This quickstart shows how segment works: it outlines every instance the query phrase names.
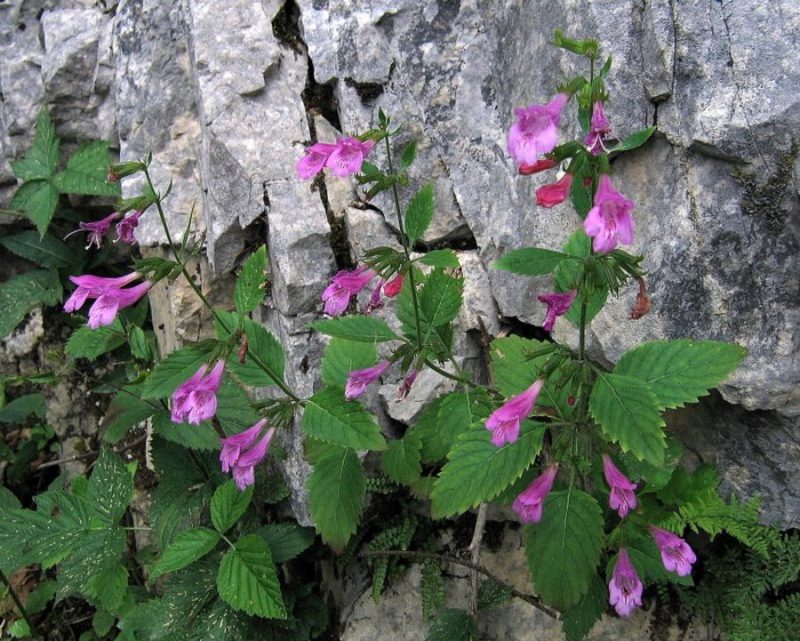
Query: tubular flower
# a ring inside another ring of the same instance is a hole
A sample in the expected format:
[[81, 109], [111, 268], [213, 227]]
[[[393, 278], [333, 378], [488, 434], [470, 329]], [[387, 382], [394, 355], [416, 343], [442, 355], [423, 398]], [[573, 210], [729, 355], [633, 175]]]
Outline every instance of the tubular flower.
[[368, 154], [374, 145], [373, 141], [362, 142], [354, 137], [346, 137], [348, 138], [338, 139], [333, 149], [326, 159], [325, 166], [329, 168], [333, 174], [339, 177], [346, 177], [358, 173], [361, 169], [364, 159]]
[[636, 484], [632, 482], [616, 467], [611, 459], [608, 455], [603, 454], [603, 462], [604, 476], [610, 488], [609, 505], [610, 508], [618, 511], [620, 518], [624, 518], [630, 510], [635, 509], [637, 505], [637, 501], [634, 492], [636, 488]]
[[542, 380], [537, 380], [523, 393], [510, 399], [499, 408], [495, 410], [485, 422], [486, 429], [493, 432], [491, 441], [495, 446], [500, 447], [507, 443], [515, 442], [519, 436], [520, 424], [532, 411], [538, 395], [544, 383]]
[[179, 386], [172, 396], [172, 407], [171, 418], [173, 423], [184, 423], [197, 424], [214, 416], [217, 408], [216, 394], [220, 387], [225, 364], [223, 360], [218, 360], [210, 372], [206, 373], [208, 369], [208, 365], [202, 365], [194, 375]]
[[522, 493], [517, 496], [512, 505], [513, 510], [517, 513], [522, 523], [537, 523], [541, 521], [542, 515], [543, 501], [551, 490], [558, 471], [558, 465], [554, 464], [550, 466], [527, 487]]
[[561, 293], [550, 293], [538, 295], [537, 300], [547, 306], [547, 313], [543, 327], [545, 331], [552, 332], [557, 317], [565, 314], [570, 308], [577, 294], [577, 290], [570, 290], [572, 291]]
[[327, 161], [329, 156], [336, 146], [329, 143], [316, 143], [306, 148], [306, 155], [297, 162], [296, 169], [298, 177], [304, 180], [312, 178], [321, 171], [322, 171]]
[[609, 586], [609, 603], [614, 606], [618, 615], [628, 617], [636, 607], [641, 607], [643, 586], [630, 560], [628, 553], [625, 548], [620, 548], [617, 560]]
[[565, 173], [564, 176], [555, 183], [543, 185], [536, 190], [536, 201], [537, 205], [547, 208], [551, 208], [563, 202], [568, 198], [573, 178], [572, 174]]
[[69, 296], [64, 305], [64, 312], [71, 313], [81, 308], [88, 298], [97, 298], [110, 290], [118, 289], [140, 278], [141, 274], [137, 272], [132, 272], [124, 276], [113, 278], [95, 276], [91, 275], [69, 276], [70, 280], [79, 287]]
[[266, 419], [262, 419], [250, 428], [236, 435], [221, 439], [221, 452], [220, 456], [221, 468], [224, 473], [231, 471], [238, 488], [243, 491], [247, 487], [254, 484], [254, 469], [266, 456], [270, 443], [275, 433], [275, 428], [270, 428], [259, 441], [262, 429], [267, 425]]
[[411, 369], [405, 376], [401, 384], [399, 385], [397, 393], [397, 399], [401, 400], [407, 397], [410, 392], [411, 388], [419, 373], [419, 370], [415, 369]]
[[508, 140], [508, 151], [517, 164], [521, 171], [525, 169], [523, 173], [527, 173], [537, 166], [539, 157], [552, 151], [557, 144], [557, 127], [560, 123], [561, 113], [569, 98], [567, 94], [558, 94], [546, 105], [535, 104], [515, 110], [516, 120], [509, 129]]
[[368, 368], [351, 371], [348, 376], [345, 388], [345, 399], [351, 400], [363, 394], [367, 386], [376, 380], [386, 372], [392, 363], [387, 360]]
[[393, 298], [401, 292], [404, 285], [405, 277], [403, 273], [399, 273], [393, 278], [384, 284], [383, 288], [383, 292], [388, 298]]
[[142, 211], [134, 211], [117, 224], [116, 227], [117, 241], [133, 245], [136, 241], [134, 234], [134, 229], [138, 226], [139, 220], [143, 213]]
[[605, 173], [600, 179], [598, 190], [595, 196], [594, 203], [583, 223], [586, 234], [594, 238], [593, 247], [595, 252], [607, 253], [613, 250], [619, 243], [627, 245], [633, 242], [633, 220], [630, 213], [635, 204], [620, 194], [613, 186], [609, 176]]
[[381, 291], [384, 284], [384, 279], [379, 279], [378, 284], [374, 287], [367, 305], [365, 311], [368, 314], [375, 310], [382, 308], [384, 305], [381, 295]]
[[664, 566], [669, 571], [675, 572], [680, 576], [686, 576], [690, 574], [692, 569], [692, 564], [696, 562], [697, 558], [694, 552], [684, 539], [666, 530], [650, 525], [649, 528], [657, 546], [659, 548]]
[[100, 220], [92, 222], [80, 222], [78, 229], [68, 234], [65, 238], [84, 231], [88, 231], [86, 250], [94, 245], [99, 249], [101, 246], [103, 236], [107, 233], [114, 220], [120, 218], [121, 214], [117, 212], [113, 212], [112, 214]]
[[584, 140], [588, 148], [589, 152], [596, 156], [600, 154], [605, 148], [603, 141], [604, 137], [611, 131], [610, 123], [603, 110], [603, 103], [599, 101], [594, 103], [593, 112], [590, 123], [590, 130]]
[[351, 296], [358, 294], [369, 282], [377, 274], [366, 266], [362, 266], [350, 271], [342, 270], [332, 277], [330, 285], [325, 289], [322, 295], [325, 313], [332, 316], [337, 316], [343, 313], [348, 306]]
[[90, 275], [70, 276], [70, 280], [78, 286], [65, 302], [63, 311], [70, 313], [77, 311], [89, 299], [96, 299], [95, 303], [90, 307], [88, 325], [92, 329], [111, 324], [120, 310], [131, 306], [144, 296], [152, 285], [149, 281], [145, 281], [133, 287], [125, 288], [124, 286], [141, 277], [141, 273], [133, 272], [125, 276], [114, 278], [107, 278]]
[[559, 162], [553, 159], [544, 158], [537, 160], [533, 165], [519, 165], [518, 170], [520, 175], [529, 175], [550, 169], [557, 166]]

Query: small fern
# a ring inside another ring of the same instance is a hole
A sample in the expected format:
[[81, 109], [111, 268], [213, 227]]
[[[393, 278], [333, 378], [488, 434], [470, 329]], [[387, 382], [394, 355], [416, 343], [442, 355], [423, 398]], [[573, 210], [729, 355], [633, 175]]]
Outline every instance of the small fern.
[[423, 562], [421, 568], [421, 577], [420, 594], [422, 603], [423, 617], [425, 621], [429, 620], [437, 609], [444, 605], [446, 595], [444, 579], [439, 562], [435, 560], [430, 559]]
[[[408, 516], [401, 520], [398, 524], [383, 530], [376, 536], [372, 540], [367, 547], [370, 552], [379, 552], [393, 550], [407, 550], [417, 528], [417, 518]], [[377, 603], [383, 590], [389, 571], [397, 566], [397, 559], [379, 557], [372, 560], [373, 574], [372, 595], [375, 602]]]

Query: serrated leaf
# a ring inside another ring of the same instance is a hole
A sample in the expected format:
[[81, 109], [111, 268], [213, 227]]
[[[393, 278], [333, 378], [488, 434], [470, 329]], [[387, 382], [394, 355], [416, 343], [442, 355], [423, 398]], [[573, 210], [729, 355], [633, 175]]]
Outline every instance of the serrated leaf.
[[266, 543], [256, 535], [247, 535], [238, 540], [233, 549], [228, 550], [221, 560], [217, 580], [217, 586], [220, 597], [232, 607], [252, 615], [272, 619], [281, 619], [287, 616], [275, 567]]
[[419, 295], [420, 316], [423, 327], [423, 334], [430, 333], [432, 329], [450, 322], [457, 316], [461, 307], [462, 299], [463, 279], [449, 276], [441, 269], [435, 269], [428, 277]]
[[364, 470], [361, 461], [352, 449], [336, 448], [316, 462], [308, 483], [309, 505], [317, 530], [327, 544], [337, 551], [341, 551], [355, 532], [363, 510], [366, 482]]
[[54, 185], [60, 193], [83, 195], [110, 196], [120, 196], [120, 187], [118, 182], [109, 182], [107, 178], [109, 163], [109, 157], [108, 144], [103, 141], [93, 141], [83, 145], [71, 155], [67, 162], [67, 168], [54, 177]]
[[696, 401], [707, 394], [737, 368], [746, 354], [746, 350], [739, 345], [713, 341], [694, 341], [686, 339], [668, 341], [655, 341], [642, 344], [623, 355], [614, 369], [615, 374], [636, 378], [646, 383], [655, 395], [660, 408], [677, 408]]
[[170, 413], [160, 410], [153, 415], [152, 424], [154, 434], [184, 447], [195, 450], [218, 450], [220, 438], [210, 422], [206, 421], [196, 425], [192, 424], [177, 424], [172, 422]]
[[[581, 266], [579, 261], [564, 259], [553, 272], [557, 290], [563, 292], [575, 289], [575, 278]], [[591, 238], [587, 236], [582, 228], [572, 234], [564, 247], [564, 253], [574, 257], [583, 258], [591, 254]], [[586, 319], [587, 324], [598, 314], [605, 304], [608, 294], [607, 290], [595, 291], [588, 297]], [[578, 293], [569, 311], [563, 316], [577, 327], [580, 323], [580, 311], [584, 298], [584, 294]]]
[[83, 326], [74, 331], [66, 343], [65, 352], [72, 358], [84, 358], [93, 361], [102, 355], [120, 347], [126, 342], [126, 333], [118, 316], [111, 324], [92, 329], [87, 326]]
[[315, 538], [313, 529], [302, 527], [295, 523], [276, 523], [264, 525], [253, 533], [265, 540], [271, 552], [274, 563], [278, 564], [292, 559], [298, 556], [313, 544]]
[[58, 563], [58, 571], [59, 597], [61, 598], [82, 592], [86, 592], [98, 600], [112, 604], [113, 600], [111, 593], [100, 596], [101, 591], [114, 589], [123, 593], [127, 582], [127, 571], [123, 579], [119, 561], [125, 550], [126, 538], [125, 531], [118, 527], [109, 528], [84, 530], [69, 551], [68, 555]]
[[469, 614], [462, 610], [448, 608], [440, 611], [432, 624], [425, 641], [478, 641], [479, 637], [475, 622]]
[[147, 336], [142, 328], [138, 326], [131, 326], [129, 329], [129, 336], [128, 336], [131, 353], [136, 359], [144, 361], [150, 361], [154, 355], [152, 345], [148, 340]]
[[541, 448], [546, 426], [532, 421], [524, 421], [518, 440], [498, 448], [490, 442], [491, 434], [482, 423], [473, 424], [469, 430], [459, 437], [449, 455], [448, 462], [443, 468], [431, 494], [433, 518], [442, 518], [462, 513], [485, 501], [490, 501], [516, 480], [535, 459]]
[[104, 610], [97, 610], [92, 619], [92, 629], [97, 636], [101, 638], [108, 634], [113, 627], [116, 621], [116, 617], [112, 614]]
[[417, 240], [421, 238], [428, 229], [434, 213], [434, 192], [432, 183], [426, 183], [412, 198], [408, 206], [405, 219], [405, 230], [409, 245], [413, 245]]
[[10, 203], [10, 208], [24, 212], [26, 216], [35, 223], [40, 236], [44, 236], [48, 228], [56, 209], [58, 201], [58, 192], [49, 181], [36, 179], [25, 183], [15, 192]]
[[200, 559], [214, 549], [221, 539], [220, 535], [212, 529], [200, 527], [184, 531], [177, 535], [151, 569], [149, 577], [151, 581], [165, 574], [179, 570]]
[[571, 202], [576, 211], [581, 218], [585, 218], [592, 206], [591, 192], [584, 183], [583, 180], [586, 175], [586, 172], [578, 172], [574, 177], [570, 189], [569, 194]]
[[664, 422], [660, 414], [657, 399], [647, 384], [636, 378], [614, 374], [600, 373], [590, 396], [589, 407], [591, 415], [600, 425], [604, 433], [613, 441], [618, 443], [624, 452], [630, 452], [639, 459], [657, 466], [663, 465], [666, 444], [663, 430]]
[[39, 178], [45, 179], [50, 177], [54, 172], [58, 163], [59, 140], [56, 135], [55, 129], [47, 109], [43, 108], [38, 113], [37, 117], [34, 141], [31, 148], [21, 160], [12, 161], [11, 165], [16, 177], [26, 181]]
[[[225, 377], [217, 393], [217, 409], [215, 417], [217, 421], [227, 435], [239, 433], [250, 427], [262, 418], [255, 410], [247, 393], [240, 385], [229, 377]], [[209, 421], [202, 424], [212, 427]]]
[[21, 504], [18, 498], [6, 487], [0, 486], [0, 510], [13, 509], [21, 509]]
[[198, 346], [190, 346], [171, 353], [154, 368], [142, 387], [142, 399], [155, 399], [168, 397], [184, 382], [197, 372], [199, 368], [207, 362], [209, 351]]
[[513, 595], [511, 586], [499, 583], [492, 579], [487, 578], [481, 582], [478, 592], [477, 602], [479, 610], [488, 609], [498, 606], [510, 600]]
[[[248, 318], [228, 312], [217, 311], [230, 330], [242, 323], [247, 338], [248, 350], [244, 362], [240, 362], [237, 351], [232, 352], [227, 361], [228, 371], [243, 384], [256, 387], [265, 387], [275, 384], [275, 378], [282, 381], [284, 377], [285, 358], [282, 346], [275, 336], [262, 325]], [[218, 326], [220, 339], [225, 340], [231, 334]]]
[[388, 449], [382, 455], [382, 465], [384, 470], [389, 478], [399, 483], [409, 485], [413, 483], [420, 477], [422, 469], [421, 462], [421, 451], [422, 444], [419, 438], [413, 431], [409, 431], [403, 438], [389, 441]]
[[345, 386], [349, 372], [370, 367], [376, 363], [378, 355], [374, 344], [359, 342], [338, 338], [333, 338], [325, 349], [322, 361], [322, 379], [325, 384], [331, 386]]
[[587, 591], [579, 601], [565, 612], [562, 619], [563, 631], [567, 641], [582, 641], [605, 611], [608, 596], [606, 586], [598, 574], [594, 574], [592, 578]]
[[46, 418], [46, 401], [42, 394], [36, 393], [34, 394], [26, 394], [11, 401], [0, 409], [0, 423], [20, 423], [32, 415], [38, 418]]
[[78, 259], [72, 249], [62, 241], [48, 234], [42, 237], [35, 231], [25, 231], [20, 233], [0, 238], [0, 245], [17, 255], [45, 268], [61, 269], [72, 266]]
[[417, 152], [417, 144], [415, 140], [411, 140], [403, 150], [400, 159], [400, 165], [399, 169], [402, 173], [407, 170], [415, 160]]
[[492, 268], [524, 275], [543, 275], [551, 273], [566, 256], [562, 253], [550, 250], [537, 248], [520, 248], [508, 252], [492, 264]]
[[116, 611], [121, 607], [128, 588], [128, 571], [126, 567], [117, 563], [101, 572], [92, 576], [87, 583], [85, 591], [94, 601], [98, 605], [108, 611]]
[[217, 531], [223, 534], [229, 529], [240, 519], [247, 509], [252, 498], [253, 490], [252, 486], [247, 487], [244, 491], [240, 491], [233, 480], [229, 480], [215, 491], [211, 501], [211, 514], [212, 522]]
[[652, 126], [629, 135], [621, 142], [609, 150], [610, 153], [629, 151], [637, 148], [643, 145], [652, 135], [656, 131], [656, 127]]
[[468, 430], [471, 425], [480, 420], [488, 417], [491, 412], [491, 407], [487, 397], [476, 390], [464, 393], [456, 392], [437, 398], [420, 417], [410, 432], [416, 434], [421, 442], [421, 459], [423, 463], [435, 463], [445, 459], [460, 435]]
[[577, 604], [588, 590], [599, 561], [603, 538], [603, 517], [601, 508], [593, 497], [571, 486], [567, 490], [553, 491], [545, 498], [541, 522], [528, 527], [526, 542], [526, 551], [535, 589], [544, 600], [563, 611]]
[[115, 525], [123, 516], [133, 495], [134, 487], [132, 474], [119, 456], [106, 448], [102, 448], [88, 483], [88, 498], [94, 509], [94, 515], [108, 525]]
[[419, 258], [419, 262], [433, 267], [450, 268], [460, 268], [460, 263], [456, 254], [452, 249], [441, 249], [439, 250], [433, 250], [428, 252]]
[[377, 318], [366, 316], [346, 316], [339, 318], [319, 321], [312, 323], [312, 327], [322, 333], [333, 337], [356, 341], [373, 343], [384, 342], [398, 339], [397, 335], [393, 332], [386, 322]]
[[62, 291], [57, 275], [53, 272], [42, 270], [34, 270], [12, 277], [0, 285], [0, 338], [3, 338], [14, 330], [30, 311], [39, 305], [56, 305], [60, 300]]
[[303, 430], [308, 435], [339, 446], [362, 450], [386, 450], [386, 442], [374, 417], [363, 408], [359, 403], [346, 400], [344, 396], [344, 389], [340, 387], [326, 387], [306, 401], [303, 419]]
[[265, 296], [265, 271], [267, 259], [266, 254], [266, 245], [261, 245], [246, 261], [236, 280], [234, 299], [236, 309], [239, 313], [244, 314], [251, 312], [258, 308]]

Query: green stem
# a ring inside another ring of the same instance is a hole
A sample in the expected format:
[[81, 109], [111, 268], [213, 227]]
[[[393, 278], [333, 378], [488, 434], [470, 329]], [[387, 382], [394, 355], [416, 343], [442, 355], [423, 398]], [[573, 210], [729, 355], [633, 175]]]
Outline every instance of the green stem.
[[27, 612], [5, 574], [0, 569], [0, 580], [5, 584], [8, 591], [17, 608], [27, 624], [33, 636], [38, 637], [38, 633]]
[[392, 189], [400, 233], [401, 241], [406, 260], [409, 265], [408, 273], [414, 310], [417, 342], [417, 350], [421, 352], [422, 346], [422, 341], [419, 305], [416, 288], [413, 264], [411, 264], [410, 249], [405, 231], [396, 180], [395, 181], [391, 148], [388, 134], [385, 139], [385, 143], [389, 173], [393, 178], [392, 183]]
[[[210, 311], [215, 319], [228, 334], [234, 333], [222, 317], [212, 305], [192, 278], [179, 254], [171, 235], [161, 203], [160, 197], [156, 197], [155, 203], [171, 252], [180, 266], [182, 273], [192, 289], [202, 302]], [[248, 349], [248, 353], [256, 365], [290, 398], [294, 401], [301, 404], [303, 402], [263, 360], [256, 354]], [[144, 174], [152, 193], [156, 194], [148, 169], [144, 168]]]
[[579, 336], [579, 350], [578, 354], [580, 362], [585, 360], [585, 340], [587, 325], [586, 318], [587, 314], [588, 298], [586, 294], [582, 292], [582, 299], [580, 313]]

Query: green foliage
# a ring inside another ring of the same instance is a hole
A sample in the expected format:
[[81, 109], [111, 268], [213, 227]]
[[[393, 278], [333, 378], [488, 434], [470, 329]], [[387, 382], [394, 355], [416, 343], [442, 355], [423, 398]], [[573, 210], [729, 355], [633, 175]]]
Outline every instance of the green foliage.
[[[408, 517], [401, 520], [399, 524], [386, 528], [373, 538], [368, 547], [369, 552], [396, 550], [407, 550], [416, 529], [417, 523], [416, 519]], [[373, 600], [377, 603], [384, 586], [389, 568], [397, 568], [397, 559], [384, 557], [371, 557], [373, 573], [372, 595]]]
[[203, 422], [197, 425], [173, 423], [169, 412], [160, 409], [153, 415], [152, 424], [154, 434], [187, 448], [198, 450], [219, 450], [219, 437], [210, 422]]
[[0, 284], [0, 338], [4, 338], [14, 330], [30, 311], [40, 305], [54, 305], [60, 302], [62, 291], [61, 285], [56, 272], [51, 270], [34, 270], [14, 276]]
[[109, 156], [108, 143], [101, 141], [93, 141], [83, 145], [72, 154], [68, 160], [66, 169], [53, 176], [53, 184], [60, 194], [70, 194], [104, 196], [117, 196], [121, 192], [118, 183], [108, 182], [107, 175], [109, 164]]
[[[584, 299], [587, 299], [586, 323], [590, 322], [599, 312], [605, 304], [608, 293], [606, 289], [601, 288], [593, 291], [587, 296], [583, 291], [579, 291], [569, 310], [563, 317], [577, 326], [581, 325], [580, 312]], [[559, 264], [554, 273], [556, 289], [563, 292], [574, 289], [583, 283], [585, 274], [583, 261], [576, 261], [572, 259], [565, 259]], [[564, 252], [570, 256], [583, 259], [591, 254], [592, 241], [581, 228], [570, 236], [570, 238], [564, 247]]]
[[420, 596], [422, 605], [423, 620], [428, 621], [433, 615], [433, 613], [444, 605], [446, 598], [446, 593], [443, 573], [438, 562], [429, 558], [421, 564]]
[[601, 508], [593, 497], [571, 486], [565, 490], [553, 491], [545, 498], [541, 522], [530, 526], [527, 530], [526, 549], [530, 569], [536, 590], [546, 601], [561, 610], [568, 610], [577, 604], [589, 589], [599, 560], [603, 539], [603, 518]]
[[275, 523], [265, 525], [257, 529], [254, 533], [264, 539], [270, 549], [273, 561], [277, 564], [290, 560], [298, 556], [314, 543], [314, 535], [311, 529], [302, 527], [294, 523]]
[[608, 596], [605, 583], [597, 574], [593, 574], [588, 589], [578, 602], [564, 613], [562, 621], [564, 635], [568, 641], [581, 641], [589, 632], [594, 625], [601, 617], [605, 610]]
[[143, 385], [141, 397], [145, 399], [156, 399], [169, 397], [180, 385], [196, 373], [202, 365], [207, 364], [207, 360], [210, 354], [209, 346], [194, 345], [172, 352], [155, 367]]
[[469, 426], [488, 417], [491, 412], [489, 401], [484, 392], [474, 391], [450, 393], [437, 398], [420, 416], [416, 424], [409, 433], [417, 436], [421, 443], [421, 460], [425, 463], [433, 463], [444, 460], [459, 436], [468, 430]]
[[494, 608], [508, 601], [512, 598], [512, 590], [510, 586], [499, 583], [492, 579], [487, 578], [481, 582], [478, 592], [477, 602], [479, 610]]
[[458, 268], [460, 265], [457, 255], [452, 249], [441, 249], [428, 252], [418, 259], [419, 261], [432, 267], [451, 268]]
[[243, 384], [256, 387], [265, 387], [275, 384], [275, 379], [282, 381], [284, 377], [285, 358], [282, 346], [272, 333], [260, 324], [239, 314], [217, 311], [218, 316], [225, 322], [227, 330], [218, 325], [218, 334], [221, 340], [227, 339], [235, 328], [241, 327], [246, 337], [247, 343], [247, 354], [241, 362], [237, 349], [233, 351], [227, 360], [227, 371]]
[[643, 145], [652, 135], [656, 130], [656, 126], [652, 126], [633, 133], [624, 138], [622, 141], [610, 149], [608, 153], [616, 153], [633, 150]]
[[348, 340], [372, 343], [384, 342], [394, 340], [398, 338], [384, 320], [368, 316], [348, 316], [339, 318], [319, 321], [312, 323], [312, 327], [323, 334]]
[[520, 248], [508, 252], [492, 264], [493, 268], [523, 275], [533, 276], [550, 274], [567, 256], [563, 253], [545, 249], [535, 248]]
[[234, 294], [235, 309], [241, 314], [246, 314], [252, 312], [260, 306], [265, 296], [265, 270], [267, 261], [266, 250], [266, 245], [263, 245], [249, 256], [237, 278]]
[[93, 361], [102, 355], [112, 351], [125, 344], [126, 340], [125, 330], [119, 316], [109, 325], [100, 327], [96, 329], [92, 329], [87, 326], [82, 326], [72, 333], [65, 346], [65, 352], [74, 359], [83, 358]]
[[646, 383], [655, 395], [660, 408], [676, 408], [696, 401], [724, 380], [731, 372], [737, 368], [746, 354], [746, 350], [738, 345], [713, 341], [694, 341], [682, 339], [669, 341], [656, 341], [645, 343], [627, 352], [619, 361], [613, 370], [615, 374], [636, 378]]
[[389, 478], [399, 483], [408, 485], [412, 484], [420, 477], [422, 469], [421, 464], [421, 451], [422, 443], [418, 435], [410, 430], [403, 438], [390, 441], [387, 449], [383, 454], [382, 462], [383, 468]]
[[41, 109], [37, 116], [34, 141], [31, 148], [22, 159], [11, 162], [12, 169], [17, 177], [22, 180], [45, 179], [50, 177], [54, 172], [58, 162], [59, 140], [56, 135], [54, 126], [46, 109]]
[[200, 527], [182, 531], [166, 549], [159, 560], [150, 570], [150, 580], [154, 580], [165, 574], [179, 570], [198, 560], [214, 549], [221, 539], [218, 533], [208, 528]]
[[67, 269], [79, 261], [75, 252], [66, 244], [50, 234], [45, 234], [41, 239], [37, 232], [31, 231], [24, 231], [13, 235], [0, 238], [0, 245], [17, 255], [47, 269]]
[[469, 430], [459, 437], [449, 455], [447, 463], [442, 470], [431, 495], [433, 518], [442, 518], [466, 511], [482, 502], [491, 500], [517, 479], [532, 463], [541, 449], [545, 426], [531, 421], [524, 421], [518, 440], [498, 448], [490, 442], [491, 434], [482, 423], [473, 424]]
[[467, 612], [461, 610], [448, 608], [440, 611], [433, 623], [426, 638], [426, 641], [478, 641], [479, 638], [477, 629], [474, 621]]
[[432, 219], [434, 212], [434, 192], [432, 183], [426, 183], [415, 195], [410, 201], [405, 218], [405, 232], [408, 238], [409, 245], [412, 245], [425, 234], [428, 228]]
[[244, 491], [240, 491], [232, 479], [217, 488], [211, 500], [211, 516], [214, 527], [220, 534], [224, 534], [243, 516], [251, 501], [253, 493], [253, 486], [247, 487]]
[[365, 473], [361, 462], [355, 452], [348, 448], [333, 448], [316, 463], [308, 483], [309, 505], [317, 530], [322, 536], [324, 541], [336, 550], [341, 551], [355, 532], [363, 510], [365, 491]]
[[386, 449], [387, 445], [373, 416], [366, 411], [359, 403], [345, 400], [343, 387], [326, 387], [306, 401], [303, 419], [303, 430], [308, 435], [345, 448], [380, 450]]
[[322, 381], [329, 386], [345, 386], [349, 372], [373, 366], [377, 360], [377, 351], [374, 344], [360, 342], [334, 337], [326, 347], [322, 363]]

